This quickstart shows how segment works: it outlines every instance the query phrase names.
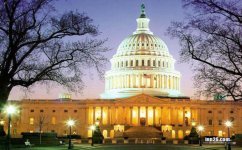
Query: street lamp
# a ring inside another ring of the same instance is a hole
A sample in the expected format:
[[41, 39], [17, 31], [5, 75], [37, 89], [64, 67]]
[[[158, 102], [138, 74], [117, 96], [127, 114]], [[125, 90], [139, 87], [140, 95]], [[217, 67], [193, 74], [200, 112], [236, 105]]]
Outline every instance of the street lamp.
[[197, 128], [199, 132], [199, 145], [202, 146], [201, 132], [205, 129], [204, 128], [202, 125], [199, 125]]
[[[232, 122], [231, 121], [227, 121], [226, 120], [225, 125], [228, 129], [228, 139], [230, 140], [230, 127], [232, 126]], [[230, 141], [228, 141], [228, 150], [232, 150], [231, 149]]]
[[8, 118], [8, 127], [7, 142], [7, 150], [10, 150], [11, 140], [10, 142], [11, 137], [10, 133], [11, 134], [10, 130], [11, 132], [11, 116], [17, 112], [17, 110], [16, 106], [10, 104], [8, 105], [4, 108], [4, 112], [7, 114]]
[[71, 119], [70, 118], [67, 122], [67, 126], [69, 126], [69, 142], [68, 149], [72, 149], [71, 142], [71, 130], [72, 126], [76, 125], [75, 124], [75, 121]]
[[95, 125], [93, 125], [89, 128], [92, 130], [92, 139], [91, 146], [94, 146], [94, 137], [93, 139], [94, 135], [94, 132], [96, 128]]

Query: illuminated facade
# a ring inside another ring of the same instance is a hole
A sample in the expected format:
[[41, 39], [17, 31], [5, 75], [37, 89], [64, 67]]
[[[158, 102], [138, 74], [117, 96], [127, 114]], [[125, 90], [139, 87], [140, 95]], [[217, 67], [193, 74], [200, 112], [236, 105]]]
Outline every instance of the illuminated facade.
[[[227, 129], [224, 125], [225, 120], [229, 120], [233, 121], [233, 125], [230, 130], [232, 134], [237, 133], [242, 133], [242, 102], [192, 100], [186, 97], [182, 97], [180, 91], [180, 73], [174, 70], [174, 65], [175, 61], [169, 53], [168, 49], [164, 42], [153, 34], [149, 29], [148, 21], [143, 8], [141, 14], [137, 21], [138, 26], [137, 30], [120, 44], [116, 54], [111, 58], [112, 69], [105, 74], [105, 92], [101, 95], [102, 99], [76, 100], [72, 100], [70, 95], [60, 95], [60, 98], [55, 100], [30, 100], [14, 101], [20, 106], [20, 114], [14, 117], [11, 131], [13, 136], [18, 136], [23, 132], [39, 132], [39, 119], [44, 118], [43, 128], [43, 132], [55, 132], [60, 136], [65, 136], [68, 132], [68, 128], [65, 123], [70, 118], [76, 120], [76, 124], [73, 128], [73, 134], [78, 134], [85, 138], [92, 136], [92, 132], [89, 127], [97, 121], [100, 121], [100, 128], [105, 138], [124, 137], [125, 134], [134, 130], [131, 129], [138, 129], [142, 132], [147, 129], [151, 130], [156, 130], [168, 139], [181, 139], [190, 132], [192, 125], [203, 125], [206, 129], [201, 133], [204, 135], [227, 136]], [[134, 133], [133, 138], [136, 138]]]

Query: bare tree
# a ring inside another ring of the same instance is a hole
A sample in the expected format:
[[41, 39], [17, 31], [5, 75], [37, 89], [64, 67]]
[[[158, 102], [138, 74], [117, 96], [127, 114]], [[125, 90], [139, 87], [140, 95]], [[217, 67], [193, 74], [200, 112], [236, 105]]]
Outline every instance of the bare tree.
[[48, 124], [48, 120], [47, 122], [48, 119], [46, 115], [42, 114], [40, 114], [38, 119], [37, 122], [38, 120], [37, 124], [38, 122], [37, 126], [38, 124], [39, 134], [39, 143], [42, 144], [42, 134], [44, 126]]
[[168, 34], [180, 40], [181, 48], [180, 54], [182, 62], [187, 62], [191, 61], [193, 64], [195, 72], [195, 84], [198, 88], [198, 92], [211, 96], [216, 93], [220, 93], [228, 97], [232, 97], [234, 101], [242, 100], [242, 1], [238, 0], [183, 0], [184, 7], [192, 12], [184, 22], [173, 22], [171, 26], [168, 29]]
[[[36, 83], [46, 83], [55, 82], [65, 86], [73, 90], [81, 89], [83, 85], [81, 78], [84, 69], [94, 67], [101, 75], [103, 72], [104, 66], [106, 59], [103, 54], [109, 49], [103, 46], [106, 40], [97, 40], [92, 38], [99, 34], [97, 27], [93, 25], [92, 20], [85, 13], [81, 14], [77, 12], [67, 12], [62, 15], [55, 15], [59, 13], [55, 11], [52, 0], [0, 0], [0, 100], [1, 104], [5, 103], [8, 98], [9, 94], [13, 87], [17, 86], [28, 87]], [[70, 42], [65, 41], [71, 41], [71, 37], [78, 38], [78, 41]]]

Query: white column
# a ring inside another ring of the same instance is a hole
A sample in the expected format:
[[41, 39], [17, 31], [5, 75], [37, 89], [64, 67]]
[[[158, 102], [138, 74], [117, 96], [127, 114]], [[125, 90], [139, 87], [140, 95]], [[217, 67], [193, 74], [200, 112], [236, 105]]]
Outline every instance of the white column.
[[172, 76], [170, 76], [170, 89], [172, 89]]
[[142, 75], [139, 75], [139, 87], [143, 86], [142, 85]]
[[162, 75], [162, 87], [164, 90], [164, 75]]
[[138, 127], [140, 124], [140, 106], [138, 106]]
[[133, 113], [133, 107], [130, 107], [130, 125], [132, 125]]
[[156, 117], [155, 113], [156, 107], [153, 107], [153, 125], [155, 125], [155, 117]]
[[167, 90], [168, 88], [168, 75], [166, 75], [166, 86], [165, 84]]

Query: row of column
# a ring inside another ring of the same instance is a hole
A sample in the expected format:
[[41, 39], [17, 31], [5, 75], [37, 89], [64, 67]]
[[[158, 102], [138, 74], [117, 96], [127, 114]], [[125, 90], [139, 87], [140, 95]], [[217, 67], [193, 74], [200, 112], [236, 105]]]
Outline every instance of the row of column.
[[151, 75], [143, 74], [135, 75], [131, 74], [133, 75], [127, 75], [111, 76], [106, 78], [105, 80], [105, 84], [106, 90], [124, 88], [159, 88], [175, 90], [180, 90], [180, 78], [175, 76], [163, 75]]
[[[96, 122], [98, 117], [100, 123], [103, 124], [125, 124], [136, 125], [140, 125], [140, 117], [147, 119], [146, 120], [146, 125], [176, 124], [185, 124], [190, 125], [190, 124], [193, 119], [197, 121], [197, 114], [193, 113], [194, 111], [191, 109], [167, 107], [155, 107], [141, 106], [137, 106], [135, 107], [97, 107], [89, 108], [89, 117], [88, 118], [92, 120], [88, 122], [90, 123], [88, 124], [92, 124]], [[141, 117], [141, 109], [142, 107], [142, 112], [144, 112], [144, 107], [145, 109], [145, 117], [143, 114]], [[90, 110], [91, 108], [92, 110], [91, 112]]]
[[[147, 66], [152, 67], [150, 66], [155, 67], [160, 67], [173, 68], [175, 67], [171, 64], [175, 64], [168, 61], [154, 60], [148, 59], [149, 60], [141, 59], [137, 60], [136, 58], [136, 60], [132, 60], [120, 61], [114, 62], [112, 66], [112, 69], [126, 67], [133, 67], [142, 66], [146, 67]], [[137, 63], [138, 60], [138, 65]], [[155, 61], [155, 64], [154, 62]]]

